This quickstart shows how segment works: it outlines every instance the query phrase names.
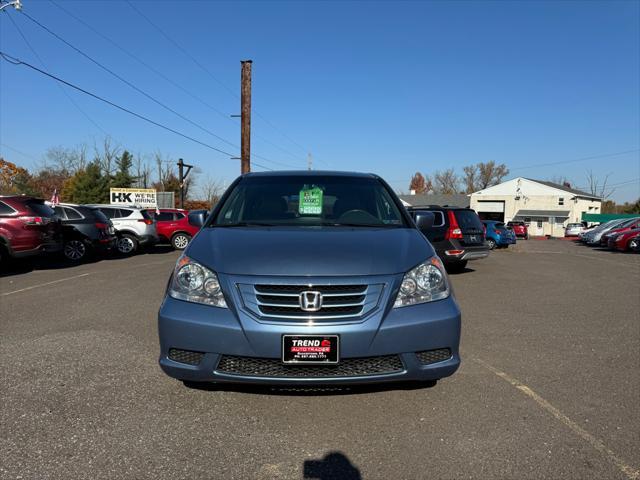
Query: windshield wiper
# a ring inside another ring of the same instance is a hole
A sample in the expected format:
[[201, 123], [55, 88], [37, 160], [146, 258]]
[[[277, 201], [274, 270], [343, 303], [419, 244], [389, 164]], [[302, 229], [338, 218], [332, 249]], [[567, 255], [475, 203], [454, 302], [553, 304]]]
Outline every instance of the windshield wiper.
[[271, 227], [278, 226], [277, 224], [262, 222], [236, 222], [238, 223], [222, 224], [214, 224], [210, 226], [215, 228], [222, 227], [226, 227], [224, 228], [231, 227]]
[[399, 224], [369, 223], [361, 223], [339, 222], [322, 222], [322, 226], [351, 227], [376, 228], [400, 228], [403, 226]]

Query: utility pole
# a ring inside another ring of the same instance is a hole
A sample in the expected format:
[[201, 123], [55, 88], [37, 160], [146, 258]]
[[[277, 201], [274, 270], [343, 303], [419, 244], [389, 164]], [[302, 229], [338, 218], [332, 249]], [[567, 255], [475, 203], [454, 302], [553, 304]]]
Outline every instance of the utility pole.
[[251, 78], [252, 60], [241, 61], [241, 175], [251, 171], [250, 160], [250, 144], [251, 114]]
[[308, 169], [308, 170], [312, 170], [313, 165], [313, 161], [311, 153], [308, 153], [307, 165]]
[[[194, 166], [184, 163], [182, 158], [180, 158], [177, 164], [178, 166], [179, 174], [180, 196], [180, 208], [183, 209], [184, 207], [184, 183], [189, 173]], [[184, 170], [184, 167], [187, 167], [186, 173]]]

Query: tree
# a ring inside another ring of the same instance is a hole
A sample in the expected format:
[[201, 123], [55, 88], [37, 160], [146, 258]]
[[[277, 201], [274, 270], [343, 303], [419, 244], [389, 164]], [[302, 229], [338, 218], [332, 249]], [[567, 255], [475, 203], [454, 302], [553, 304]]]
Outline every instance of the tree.
[[409, 189], [411, 192], [415, 192], [415, 194], [424, 194], [426, 191], [426, 183], [425, 178], [420, 172], [416, 172], [412, 177], [410, 182]]
[[608, 198], [615, 192], [615, 188], [608, 188], [607, 185], [608, 179], [611, 174], [605, 175], [604, 180], [600, 181], [591, 169], [587, 173], [588, 192], [592, 195], [596, 196], [604, 200]]
[[135, 157], [136, 186], [139, 188], [149, 188], [151, 181], [151, 168], [147, 162], [143, 160], [141, 155], [138, 153]]
[[110, 183], [112, 187], [129, 188], [134, 184], [135, 178], [131, 175], [130, 170], [133, 164], [133, 158], [127, 150], [124, 150], [120, 156], [116, 159], [117, 171]]
[[104, 203], [108, 201], [109, 193], [109, 177], [103, 174], [101, 165], [96, 161], [88, 164], [85, 169], [78, 172], [72, 177], [65, 182], [64, 189], [65, 196], [75, 203]]
[[[69, 172], [62, 170], [58, 170], [51, 168], [41, 169], [31, 177], [30, 184], [32, 190], [35, 195], [48, 200], [56, 189], [61, 192], [63, 186], [69, 177]], [[66, 200], [62, 194], [61, 196], [61, 200]]]
[[624, 213], [635, 214], [640, 214], [640, 198], [637, 199], [635, 203], [631, 204], [629, 204], [625, 203], [624, 207]]
[[448, 169], [443, 171], [437, 171], [434, 176], [435, 190], [437, 193], [446, 194], [453, 194], [458, 193], [459, 189], [459, 185], [460, 181], [453, 168]]
[[45, 155], [45, 160], [44, 165], [39, 169], [53, 169], [60, 172], [72, 175], [85, 168], [86, 164], [86, 145], [81, 145], [74, 148], [68, 148], [60, 146], [56, 147], [52, 147], [48, 149]]
[[463, 167], [464, 174], [462, 180], [464, 184], [465, 188], [465, 193], [473, 193], [478, 190], [478, 166], [474, 164], [475, 165], [471, 165]]
[[26, 169], [4, 159], [5, 158], [0, 157], [0, 194], [25, 194], [32, 195], [36, 193], [33, 189], [31, 184], [32, 180], [31, 174]]
[[485, 163], [483, 162], [466, 166], [463, 169], [464, 173], [462, 179], [466, 193], [472, 193], [498, 184], [508, 175], [509, 171], [505, 164], [496, 165], [495, 161], [490, 161]]
[[209, 207], [207, 208], [212, 208], [219, 200], [224, 190], [224, 186], [222, 182], [215, 180], [212, 176], [207, 175], [202, 182], [200, 188], [200, 195], [203, 201], [207, 203]]
[[557, 175], [549, 179], [549, 181], [558, 185], [561, 185], [568, 188], [572, 188], [572, 183], [566, 176], [562, 175]]
[[495, 161], [490, 161], [486, 163], [480, 162], [477, 165], [479, 173], [478, 184], [478, 191], [500, 183], [504, 177], [508, 176], [509, 171], [505, 164], [496, 165]]
[[94, 144], [94, 163], [97, 163], [105, 176], [109, 177], [113, 175], [114, 171], [114, 166], [116, 165], [116, 161], [120, 153], [120, 146], [114, 144], [112, 138], [108, 136], [103, 139], [102, 145], [100, 147], [96, 144]]

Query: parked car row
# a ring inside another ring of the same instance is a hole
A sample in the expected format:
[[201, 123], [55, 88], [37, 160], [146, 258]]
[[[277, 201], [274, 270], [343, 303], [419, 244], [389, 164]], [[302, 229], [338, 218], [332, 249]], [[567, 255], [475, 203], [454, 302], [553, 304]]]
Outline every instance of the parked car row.
[[587, 245], [621, 251], [627, 251], [640, 252], [640, 216], [634, 218], [616, 219], [599, 225], [590, 229], [585, 230], [579, 233], [578, 238]]
[[61, 252], [69, 261], [80, 262], [93, 255], [98, 255], [113, 251], [122, 255], [132, 255], [141, 248], [169, 242], [175, 249], [183, 250], [198, 230], [208, 212], [204, 210], [189, 211], [180, 209], [153, 209], [103, 204], [80, 205], [64, 203], [51, 205], [43, 200], [28, 196], [15, 195], [11, 196], [0, 196], [0, 261], [9, 258], [21, 258], [47, 253]]

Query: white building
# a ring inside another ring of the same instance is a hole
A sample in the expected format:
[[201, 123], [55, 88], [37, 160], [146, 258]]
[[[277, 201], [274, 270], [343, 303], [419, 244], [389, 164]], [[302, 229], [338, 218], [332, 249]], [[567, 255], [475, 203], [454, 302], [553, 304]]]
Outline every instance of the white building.
[[564, 236], [564, 229], [567, 223], [582, 222], [582, 213], [601, 213], [601, 198], [569, 187], [549, 182], [519, 177], [471, 194], [470, 207], [475, 210], [482, 219], [508, 221], [523, 221], [529, 225], [529, 234], [533, 236], [551, 235], [558, 237]]

